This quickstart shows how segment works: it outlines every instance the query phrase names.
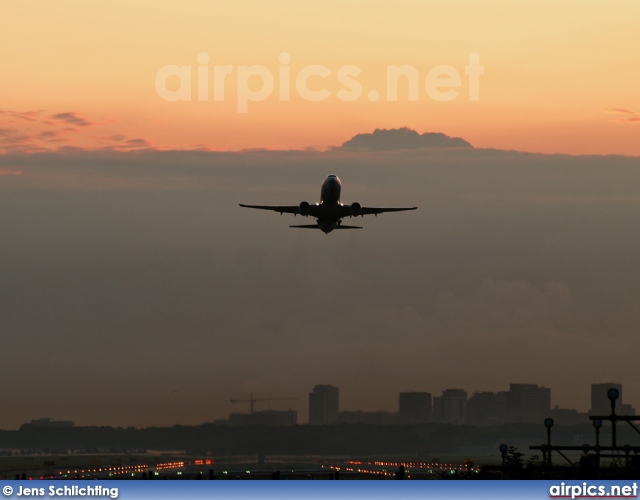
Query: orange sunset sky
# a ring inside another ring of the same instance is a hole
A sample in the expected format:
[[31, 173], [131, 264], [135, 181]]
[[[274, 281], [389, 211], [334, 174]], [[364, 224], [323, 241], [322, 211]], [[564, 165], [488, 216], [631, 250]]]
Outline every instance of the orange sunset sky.
[[[489, 1], [485, 2], [397, 1], [184, 1], [37, 2], [6, 0], [0, 6], [0, 55], [2, 62], [0, 94], [0, 152], [23, 153], [64, 147], [130, 149], [136, 148], [237, 150], [248, 148], [300, 149], [308, 146], [321, 149], [341, 144], [353, 135], [379, 128], [409, 127], [421, 132], [439, 132], [464, 138], [475, 146], [548, 153], [640, 155], [640, 3], [635, 1]], [[388, 99], [387, 67], [404, 65], [411, 67], [417, 76], [417, 97], [411, 97], [407, 79], [399, 80], [397, 101]], [[437, 66], [446, 66], [459, 75], [459, 85], [435, 87], [437, 91], [454, 90], [455, 97], [447, 101], [435, 99], [426, 90], [428, 75], [443, 78]], [[163, 100], [156, 88], [159, 71], [171, 65], [187, 68], [191, 83], [173, 75], [162, 81], [169, 92], [185, 91], [181, 100]], [[359, 70], [351, 100], [340, 99], [339, 70], [347, 65]], [[472, 54], [477, 54], [484, 73], [479, 76], [479, 99], [470, 99], [470, 77], [464, 72]], [[304, 82], [309, 92], [325, 91], [325, 99], [313, 101], [302, 96], [296, 84], [307, 67], [326, 67], [326, 75], [312, 74]], [[222, 99], [215, 100], [214, 66], [230, 66]], [[273, 75], [272, 90], [258, 74], [247, 79], [248, 90], [242, 86], [241, 68], [254, 66]], [[259, 97], [247, 102], [247, 112], [239, 112], [239, 102], [246, 93]], [[208, 54], [208, 63], [199, 68], [198, 54]], [[281, 98], [289, 85], [289, 100]]]

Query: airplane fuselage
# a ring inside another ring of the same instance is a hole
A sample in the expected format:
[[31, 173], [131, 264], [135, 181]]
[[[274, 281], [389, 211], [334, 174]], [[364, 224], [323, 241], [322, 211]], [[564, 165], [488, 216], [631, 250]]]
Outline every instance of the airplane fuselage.
[[322, 184], [321, 189], [321, 194], [320, 203], [339, 203], [341, 191], [341, 181], [337, 176], [332, 174], [325, 178]]
[[323, 232], [327, 234], [333, 230], [340, 223], [342, 216], [342, 205], [340, 204], [341, 182], [337, 176], [332, 174], [326, 177], [322, 184], [321, 189], [320, 203], [317, 208], [317, 222]]

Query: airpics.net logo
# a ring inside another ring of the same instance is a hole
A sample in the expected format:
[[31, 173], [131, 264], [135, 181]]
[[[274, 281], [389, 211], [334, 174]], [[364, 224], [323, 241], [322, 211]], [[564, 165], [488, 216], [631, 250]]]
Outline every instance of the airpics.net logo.
[[460, 70], [453, 66], [440, 64], [423, 71], [411, 65], [386, 65], [382, 92], [377, 88], [363, 89], [363, 82], [369, 81], [361, 68], [355, 65], [343, 65], [333, 70], [323, 65], [316, 64], [293, 68], [291, 55], [285, 51], [279, 54], [277, 71], [262, 65], [212, 65], [208, 52], [202, 52], [197, 55], [197, 65], [166, 65], [159, 69], [155, 76], [155, 89], [159, 97], [168, 102], [197, 100], [203, 102], [223, 102], [231, 95], [235, 95], [238, 113], [248, 113], [250, 103], [262, 102], [277, 94], [277, 99], [282, 102], [290, 101], [293, 95], [310, 102], [319, 102], [334, 98], [344, 102], [354, 102], [365, 98], [372, 103], [384, 99], [389, 102], [398, 101], [400, 93], [406, 101], [417, 101], [426, 94], [431, 100], [447, 103], [460, 97], [464, 80], [467, 87], [467, 97], [469, 101], [478, 101], [480, 97], [480, 76], [484, 75], [485, 68], [480, 63], [480, 54], [469, 54], [467, 64]]
[[596, 485], [585, 482], [581, 484], [566, 484], [563, 482], [558, 485], [554, 485], [549, 488], [549, 498], [568, 498], [572, 499], [585, 498], [637, 498], [638, 488], [636, 483], [624, 485]]

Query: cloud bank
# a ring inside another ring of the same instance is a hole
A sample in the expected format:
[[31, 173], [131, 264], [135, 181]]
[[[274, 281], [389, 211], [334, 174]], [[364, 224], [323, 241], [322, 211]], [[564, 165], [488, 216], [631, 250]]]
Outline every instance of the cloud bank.
[[452, 138], [442, 133], [425, 133], [421, 134], [409, 128], [404, 127], [397, 129], [377, 129], [372, 133], [358, 134], [341, 145], [340, 149], [348, 151], [390, 151], [408, 149], [453, 148], [472, 148], [471, 144], [461, 138], [457, 137]]
[[[2, 397], [15, 403], [0, 418], [0, 427], [10, 428], [43, 415], [89, 424], [164, 425], [197, 423], [225, 417], [234, 408], [227, 402], [252, 392], [262, 397], [301, 397], [272, 409], [295, 408], [304, 422], [307, 411], [306, 395], [317, 382], [339, 385], [344, 409], [396, 409], [399, 390], [426, 390], [436, 394], [451, 386], [474, 390], [505, 390], [512, 381], [550, 386], [554, 405], [587, 409], [590, 383], [611, 380], [625, 383], [625, 400], [638, 406], [637, 332], [640, 327], [640, 232], [640, 174], [636, 157], [543, 155], [467, 148], [444, 148], [378, 152], [256, 151], [232, 153], [139, 150], [130, 152], [65, 148], [52, 152], [0, 155], [0, 218], [3, 245], [0, 287], [1, 377], [15, 381], [2, 389]], [[287, 228], [301, 219], [239, 208], [237, 203], [284, 204], [318, 201], [321, 180], [330, 172], [343, 179], [342, 202], [392, 206], [418, 202], [418, 211], [358, 219], [364, 230], [327, 235]]]

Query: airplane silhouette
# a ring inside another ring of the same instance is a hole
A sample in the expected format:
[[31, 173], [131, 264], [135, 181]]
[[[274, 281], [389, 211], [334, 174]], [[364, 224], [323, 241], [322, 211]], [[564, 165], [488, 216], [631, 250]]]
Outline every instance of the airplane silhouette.
[[305, 201], [293, 206], [272, 206], [239, 204], [241, 207], [273, 211], [282, 213], [291, 213], [295, 215], [310, 216], [316, 218], [316, 224], [306, 225], [296, 225], [288, 226], [293, 228], [318, 229], [327, 234], [335, 229], [361, 229], [362, 227], [341, 224], [344, 217], [354, 217], [368, 215], [377, 215], [386, 212], [394, 212], [416, 210], [417, 206], [413, 207], [391, 208], [363, 207], [357, 202], [347, 205], [340, 203], [340, 197], [342, 184], [339, 178], [333, 174], [326, 177], [322, 183], [320, 203], [310, 204]]

